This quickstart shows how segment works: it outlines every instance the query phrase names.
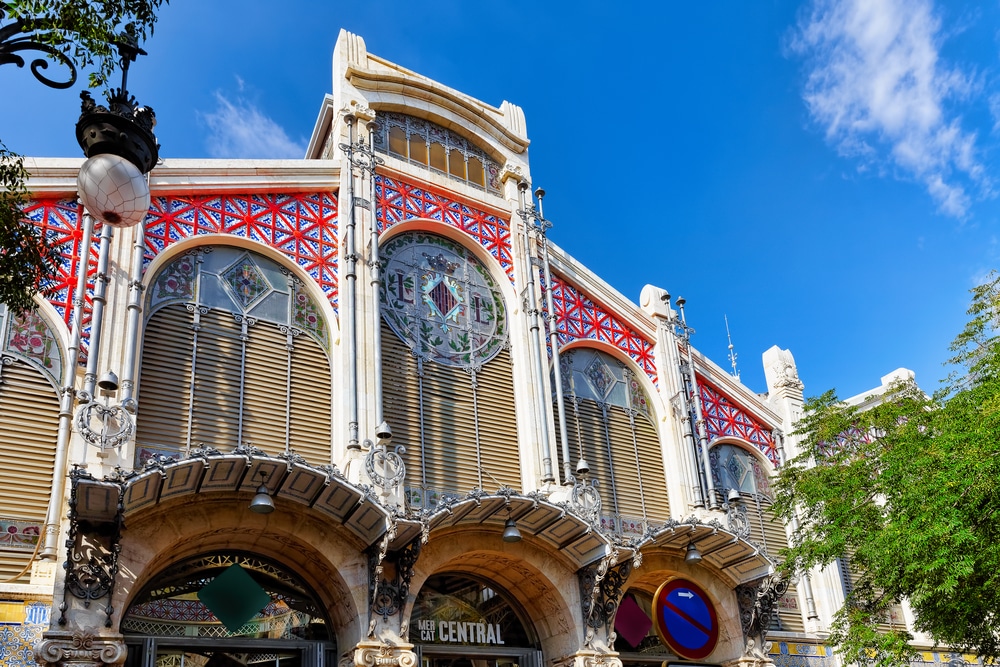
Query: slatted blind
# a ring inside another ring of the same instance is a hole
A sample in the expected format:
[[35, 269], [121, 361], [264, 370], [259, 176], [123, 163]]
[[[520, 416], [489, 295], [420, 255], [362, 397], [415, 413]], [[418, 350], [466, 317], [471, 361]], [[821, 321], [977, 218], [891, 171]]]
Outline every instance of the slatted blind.
[[[194, 329], [194, 314], [181, 305], [173, 304], [154, 312], [147, 325], [143, 347], [136, 440], [139, 447], [184, 451], [190, 414], [192, 448], [203, 444], [228, 453], [238, 444], [241, 417], [243, 440], [273, 455], [285, 451], [286, 429], [290, 447], [312, 464], [331, 463], [332, 420], [330, 406], [332, 382], [329, 358], [317, 341], [305, 333], [293, 338], [290, 369], [287, 337], [275, 323], [259, 320], [246, 328], [245, 352], [242, 325], [234, 314], [216, 309], [201, 314], [197, 334]], [[289, 377], [291, 386], [291, 404], [289, 408]], [[191, 395], [192, 372], [195, 389]]]
[[[0, 371], [0, 440], [4, 445], [4, 460], [0, 470], [0, 517], [44, 523], [51, 488], [58, 428], [59, 400], [56, 392], [40, 371], [19, 360], [10, 365], [4, 365]], [[0, 551], [0, 579], [6, 579], [18, 573], [28, 562], [31, 552]]]
[[[463, 494], [480, 485], [480, 467], [482, 471], [482, 488], [492, 491], [502, 485], [520, 490], [521, 484], [510, 355], [504, 349], [477, 373], [474, 399], [471, 372], [430, 361], [423, 362], [423, 384], [421, 393], [417, 363], [406, 345], [383, 323], [382, 341], [383, 359], [384, 413], [393, 433], [393, 445], [405, 445], [406, 487], [422, 486], [430, 490]], [[476, 436], [478, 427], [480, 460], [477, 460]], [[423, 415], [423, 430], [421, 439], [421, 411]]]
[[[667, 520], [670, 515], [662, 453], [656, 428], [643, 413], [636, 414], [632, 423], [624, 407], [607, 406], [607, 436], [601, 406], [592, 400], [578, 400], [574, 409], [574, 400], [567, 398], [566, 412], [567, 432], [572, 457], [582, 443], [584, 456], [590, 468], [590, 478], [598, 480], [598, 490], [601, 496], [603, 515], [614, 514], [616, 499], [619, 513], [626, 519], [640, 520], [644, 518], [643, 503], [645, 503], [645, 519], [656, 521]], [[571, 460], [570, 469], [575, 470], [576, 460]], [[608, 436], [611, 444], [609, 458]]]
[[[770, 558], [777, 558], [781, 550], [789, 545], [784, 525], [774, 514], [767, 499], [759, 496], [755, 499], [744, 498], [750, 523], [750, 540], [762, 546]], [[802, 606], [795, 586], [791, 586], [777, 605], [777, 613], [772, 621], [771, 629], [777, 631], [804, 632]]]
[[[860, 575], [859, 571], [851, 562], [854, 556], [855, 551], [850, 548], [844, 556], [838, 559], [838, 565], [844, 585], [845, 595], [849, 595], [853, 590], [856, 582]], [[887, 632], [906, 628], [905, 619], [901, 604], [892, 604], [889, 609], [885, 618], [877, 627], [880, 631]]]

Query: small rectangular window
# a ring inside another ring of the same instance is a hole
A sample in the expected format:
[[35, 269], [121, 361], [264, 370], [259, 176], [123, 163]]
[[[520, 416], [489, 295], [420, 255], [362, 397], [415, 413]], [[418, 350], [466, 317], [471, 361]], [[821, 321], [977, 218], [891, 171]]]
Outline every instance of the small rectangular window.
[[389, 129], [389, 150], [390, 152], [405, 158], [407, 157], [407, 144], [405, 130], [397, 126], [391, 126]]
[[466, 177], [466, 166], [465, 157], [462, 152], [456, 149], [452, 149], [449, 154], [449, 171], [451, 175], [464, 180]]

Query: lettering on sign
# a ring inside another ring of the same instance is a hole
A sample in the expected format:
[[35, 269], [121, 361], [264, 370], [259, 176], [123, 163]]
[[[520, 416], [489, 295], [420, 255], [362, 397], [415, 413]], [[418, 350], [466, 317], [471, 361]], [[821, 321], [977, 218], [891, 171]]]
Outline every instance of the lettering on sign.
[[484, 644], [503, 645], [504, 641], [501, 636], [500, 625], [480, 622], [419, 620], [417, 625], [421, 641], [432, 642], [468, 644]]

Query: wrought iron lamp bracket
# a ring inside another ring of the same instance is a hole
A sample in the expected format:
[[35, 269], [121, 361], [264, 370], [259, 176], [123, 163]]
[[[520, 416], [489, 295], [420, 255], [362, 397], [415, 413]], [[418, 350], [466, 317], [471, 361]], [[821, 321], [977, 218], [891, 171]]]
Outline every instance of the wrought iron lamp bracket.
[[[46, 86], [57, 89], [68, 89], [76, 83], [78, 75], [76, 65], [69, 56], [51, 43], [43, 41], [44, 37], [49, 36], [58, 41], [58, 33], [54, 30], [39, 31], [38, 22], [28, 19], [20, 19], [0, 27], [0, 65], [13, 64], [20, 68], [25, 67], [26, 61], [18, 52], [34, 51], [44, 55], [31, 60], [30, 70], [36, 79]], [[49, 67], [49, 60], [69, 69], [67, 80], [57, 80], [49, 78], [42, 73]], [[0, 20], [6, 18], [6, 10], [0, 6]]]
[[78, 486], [81, 479], [94, 480], [92, 476], [78, 465], [70, 473], [71, 482], [70, 509], [70, 526], [66, 541], [67, 559], [64, 564], [65, 574], [64, 600], [59, 606], [61, 614], [57, 624], [64, 626], [67, 622], [66, 613], [68, 609], [67, 593], [82, 600], [85, 608], [89, 608], [91, 602], [106, 597], [108, 601], [104, 609], [106, 616], [105, 627], [111, 627], [114, 610], [112, 600], [121, 549], [120, 539], [123, 526], [122, 514], [123, 510], [124, 486], [118, 484], [118, 496], [115, 514], [112, 520], [107, 522], [95, 522], [82, 520], [78, 513]]

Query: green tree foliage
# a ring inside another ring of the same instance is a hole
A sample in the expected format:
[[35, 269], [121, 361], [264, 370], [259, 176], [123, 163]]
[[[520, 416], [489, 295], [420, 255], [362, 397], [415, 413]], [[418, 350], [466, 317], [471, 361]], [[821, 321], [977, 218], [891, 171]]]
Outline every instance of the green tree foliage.
[[[36, 41], [56, 49], [80, 69], [90, 68], [89, 81], [91, 88], [107, 85], [118, 64], [115, 44], [126, 27], [141, 41], [151, 34], [156, 20], [155, 12], [166, 0], [17, 0], [0, 3], [0, 27], [20, 22]], [[30, 197], [25, 185], [28, 177], [21, 156], [11, 152], [0, 141], [0, 299], [16, 311], [34, 308], [33, 295], [46, 287], [58, 265], [58, 252], [36, 228], [23, 220], [22, 211]], [[77, 103], [71, 97], [67, 104]]]
[[914, 611], [916, 630], [930, 634], [940, 644], [994, 659], [1000, 658], [1000, 403], [1000, 279], [994, 274], [987, 284], [974, 289], [969, 323], [951, 346], [957, 370], [938, 394], [929, 398], [913, 382], [901, 382], [859, 406], [846, 405], [831, 391], [806, 402], [806, 415], [796, 431], [803, 436], [799, 455], [781, 470], [777, 484], [777, 511], [787, 520], [797, 512], [800, 526], [782, 566], [787, 574], [799, 574], [849, 555], [856, 575], [853, 588], [834, 622], [832, 640], [847, 662], [888, 667], [907, 663], [913, 652], [906, 631], [877, 632], [891, 606], [906, 598]]

